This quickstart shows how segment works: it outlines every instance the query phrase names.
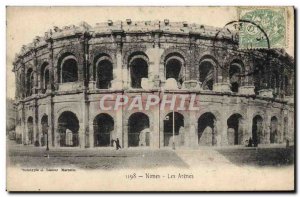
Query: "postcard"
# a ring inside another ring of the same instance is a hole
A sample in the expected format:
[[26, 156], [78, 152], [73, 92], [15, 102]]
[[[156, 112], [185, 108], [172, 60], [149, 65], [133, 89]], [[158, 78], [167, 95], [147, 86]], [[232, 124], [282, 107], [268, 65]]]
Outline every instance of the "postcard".
[[7, 128], [6, 132], [7, 156], [7, 192], [23, 191], [174, 191], [295, 191], [295, 112], [294, 7], [221, 7], [36, 7], [8, 6], [6, 19], [7, 29], [7, 93]]

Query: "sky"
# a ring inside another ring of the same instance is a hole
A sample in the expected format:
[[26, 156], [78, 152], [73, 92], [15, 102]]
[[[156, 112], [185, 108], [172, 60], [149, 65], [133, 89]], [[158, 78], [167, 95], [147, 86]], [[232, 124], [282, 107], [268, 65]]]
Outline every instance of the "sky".
[[[6, 45], [7, 63], [6, 69], [7, 71], [7, 98], [14, 98], [15, 94], [15, 81], [14, 74], [12, 71], [12, 63], [16, 53], [20, 51], [22, 46], [32, 42], [36, 36], [44, 36], [44, 32], [56, 26], [61, 27], [74, 24], [77, 25], [81, 22], [84, 21], [93, 26], [97, 23], [104, 22], [108, 20], [114, 20], [112, 21], [131, 19], [132, 21], [153, 20], [160, 20], [169, 19], [170, 21], [177, 22], [187, 21], [189, 23], [196, 23], [218, 27], [222, 27], [230, 21], [237, 20], [238, 16], [237, 9], [233, 7], [7, 7], [6, 23], [7, 29], [7, 41]], [[287, 51], [292, 56], [294, 52], [293, 37], [293, 28], [289, 28], [289, 37]], [[288, 25], [289, 27], [293, 27], [293, 22], [292, 19]]]

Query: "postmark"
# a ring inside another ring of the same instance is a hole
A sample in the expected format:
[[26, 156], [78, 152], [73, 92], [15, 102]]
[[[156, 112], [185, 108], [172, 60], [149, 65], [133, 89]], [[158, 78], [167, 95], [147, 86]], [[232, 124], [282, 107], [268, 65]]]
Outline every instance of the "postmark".
[[243, 49], [256, 48], [285, 48], [287, 45], [287, 31], [286, 12], [285, 8], [279, 7], [271, 7], [273, 8], [265, 7], [243, 8], [243, 7], [238, 9], [238, 14], [239, 20], [243, 20], [253, 22], [251, 23], [247, 23], [242, 26], [239, 30], [239, 48]]

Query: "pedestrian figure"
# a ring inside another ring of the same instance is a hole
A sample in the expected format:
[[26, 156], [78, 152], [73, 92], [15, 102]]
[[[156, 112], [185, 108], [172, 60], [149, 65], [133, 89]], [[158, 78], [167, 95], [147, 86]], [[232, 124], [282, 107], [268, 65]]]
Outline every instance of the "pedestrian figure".
[[251, 137], [250, 136], [248, 143], [248, 147], [252, 147], [253, 142]]
[[256, 147], [258, 146], [258, 141], [257, 140], [253, 140], [253, 144], [255, 148]]
[[115, 139], [116, 146], [116, 150], [121, 149], [120, 143], [118, 137], [116, 141]]

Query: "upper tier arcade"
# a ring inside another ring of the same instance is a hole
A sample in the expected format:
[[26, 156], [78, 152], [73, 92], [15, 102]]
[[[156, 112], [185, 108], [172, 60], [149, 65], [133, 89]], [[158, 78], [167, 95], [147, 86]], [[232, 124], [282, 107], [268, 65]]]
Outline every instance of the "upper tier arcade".
[[124, 21], [108, 21], [104, 23], [98, 23], [93, 27], [84, 22], [77, 26], [73, 25], [60, 28], [56, 27], [46, 32], [43, 37], [37, 36], [32, 43], [23, 46], [19, 54], [17, 54], [13, 64], [16, 78], [16, 96], [17, 100], [52, 94], [67, 94], [71, 92], [81, 92], [86, 91], [92, 93], [111, 91], [160, 91], [164, 90], [193, 91], [205, 94], [218, 94], [223, 93], [241, 95], [258, 95], [263, 98], [286, 99], [293, 95], [294, 87], [294, 79], [289, 76], [294, 76], [294, 60], [284, 50], [276, 49], [238, 49], [238, 33], [233, 31], [226, 31], [222, 28], [216, 28], [199, 24], [190, 24], [186, 22], [172, 22], [167, 19], [160, 21], [141, 21], [135, 22], [128, 19]]

